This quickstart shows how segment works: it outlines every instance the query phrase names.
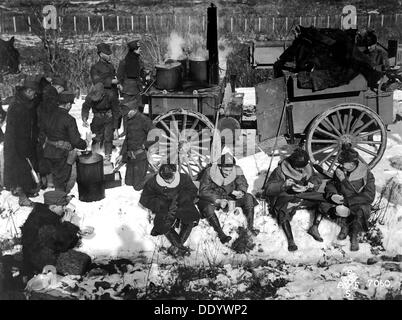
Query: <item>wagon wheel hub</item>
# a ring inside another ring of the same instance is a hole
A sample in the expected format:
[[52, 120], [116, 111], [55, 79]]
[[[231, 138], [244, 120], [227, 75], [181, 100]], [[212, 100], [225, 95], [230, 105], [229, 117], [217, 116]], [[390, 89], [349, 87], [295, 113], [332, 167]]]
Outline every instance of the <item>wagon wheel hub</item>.
[[339, 141], [341, 147], [344, 144], [352, 144], [353, 147], [355, 145], [357, 140], [355, 136], [349, 134], [345, 134], [345, 135], [340, 136]]

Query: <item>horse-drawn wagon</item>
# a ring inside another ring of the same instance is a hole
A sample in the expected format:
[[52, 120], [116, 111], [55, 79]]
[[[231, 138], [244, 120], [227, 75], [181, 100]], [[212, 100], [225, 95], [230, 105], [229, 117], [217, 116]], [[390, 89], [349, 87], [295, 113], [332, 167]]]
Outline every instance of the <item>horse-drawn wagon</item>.
[[288, 74], [287, 76], [271, 80], [256, 86], [257, 127], [260, 140], [272, 138], [279, 134], [285, 136], [289, 142], [294, 143], [304, 144], [311, 160], [321, 166], [327, 174], [333, 174], [342, 144], [349, 143], [359, 152], [361, 161], [365, 162], [372, 168], [380, 161], [386, 147], [387, 139], [387, 125], [393, 121], [393, 101], [392, 92], [381, 92], [381, 85], [374, 91], [368, 88], [367, 82], [363, 76], [359, 75], [347, 84], [318, 91], [298, 88], [295, 74]]

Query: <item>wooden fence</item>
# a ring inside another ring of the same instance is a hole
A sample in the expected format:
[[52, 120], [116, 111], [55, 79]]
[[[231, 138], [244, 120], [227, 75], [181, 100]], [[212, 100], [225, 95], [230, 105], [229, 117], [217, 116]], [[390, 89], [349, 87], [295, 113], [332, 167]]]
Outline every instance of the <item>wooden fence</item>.
[[[126, 33], [126, 32], [156, 34], [163, 35], [175, 31], [182, 34], [189, 33], [203, 34], [206, 30], [206, 16], [182, 16], [170, 14], [154, 15], [108, 16], [70, 16], [60, 17], [58, 26], [63, 33], [90, 34], [97, 32]], [[222, 36], [245, 34], [263, 34], [271, 38], [282, 39], [287, 38], [295, 25], [312, 26], [323, 28], [339, 28], [341, 24], [341, 15], [323, 16], [309, 16], [289, 17], [246, 15], [237, 15], [233, 16], [222, 16], [218, 17], [219, 33]], [[375, 29], [379, 34], [383, 33], [387, 37], [390, 33], [395, 38], [401, 38], [402, 14], [384, 15], [358, 15], [357, 22], [359, 28], [368, 27]], [[0, 10], [0, 33], [6, 34], [31, 33], [40, 26], [40, 22], [33, 16], [16, 15], [11, 17]]]

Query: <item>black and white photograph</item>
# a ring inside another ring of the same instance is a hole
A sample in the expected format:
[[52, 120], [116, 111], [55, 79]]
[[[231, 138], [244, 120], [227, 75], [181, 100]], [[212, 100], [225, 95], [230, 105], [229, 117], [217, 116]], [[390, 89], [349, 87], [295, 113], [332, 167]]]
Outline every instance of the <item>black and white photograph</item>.
[[147, 317], [194, 318], [258, 314], [251, 302], [273, 300], [402, 300], [402, 0], [0, 0], [0, 300], [138, 300]]

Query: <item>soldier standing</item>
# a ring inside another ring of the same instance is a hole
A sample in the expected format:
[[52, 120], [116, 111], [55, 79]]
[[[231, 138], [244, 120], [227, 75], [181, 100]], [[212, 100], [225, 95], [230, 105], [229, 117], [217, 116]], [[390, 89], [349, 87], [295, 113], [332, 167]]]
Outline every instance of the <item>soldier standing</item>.
[[24, 206], [31, 206], [33, 203], [27, 198], [31, 196], [36, 196], [37, 186], [31, 175], [31, 168], [29, 162], [34, 166], [36, 165], [37, 122], [34, 102], [35, 96], [38, 91], [38, 83], [33, 79], [27, 78], [21, 87], [16, 87], [16, 94], [11, 103], [7, 113], [6, 130], [4, 140], [4, 179], [5, 187], [15, 195], [19, 197], [19, 205]]
[[48, 120], [52, 112], [57, 109], [59, 100], [59, 94], [67, 89], [67, 81], [61, 78], [57, 78], [49, 79], [50, 78], [45, 76], [40, 79], [40, 85], [42, 86], [41, 93], [39, 100], [39, 104], [37, 110], [38, 120], [39, 134], [38, 153], [39, 171], [41, 179], [42, 188], [46, 189], [49, 184], [49, 180], [47, 176], [51, 174], [50, 165], [47, 159], [43, 155], [43, 148], [45, 141], [46, 137], [44, 131], [44, 127]]
[[89, 127], [87, 122], [89, 115], [89, 110], [92, 109], [94, 116], [91, 125], [91, 131], [97, 135], [94, 139], [94, 143], [101, 145], [104, 143], [105, 155], [105, 162], [110, 163], [114, 136], [118, 138], [117, 128], [118, 130], [118, 121], [120, 114], [119, 107], [110, 100], [110, 96], [106, 94], [102, 83], [98, 83], [93, 86], [90, 92], [87, 96], [83, 105], [81, 115], [84, 126]]
[[127, 163], [127, 167], [125, 179], [125, 184], [133, 186], [136, 191], [142, 190], [144, 186], [146, 174], [148, 169], [147, 153], [146, 152], [149, 147], [154, 143], [158, 141], [158, 137], [156, 137], [155, 141], [147, 141], [148, 134], [154, 127], [150, 118], [138, 111], [138, 106], [136, 100], [126, 99], [122, 106], [123, 115], [127, 117], [127, 133], [122, 147], [120, 156], [117, 159], [117, 164], [121, 162]]
[[[120, 91], [123, 97], [131, 96], [134, 99], [136, 99], [139, 107], [139, 111], [142, 112], [143, 110], [143, 106], [141, 93], [143, 89], [143, 82], [145, 79], [145, 70], [140, 55], [140, 47], [139, 40], [134, 40], [127, 44], [128, 48], [128, 52], [123, 60], [120, 61], [117, 71], [117, 76], [119, 83]], [[123, 120], [124, 129], [126, 129], [126, 123], [127, 119], [125, 117]]]
[[111, 58], [112, 52], [110, 45], [105, 43], [101, 43], [97, 45], [97, 49], [99, 57], [99, 60], [91, 67], [90, 72], [91, 80], [94, 85], [98, 83], [102, 83], [105, 89], [105, 93], [109, 96], [110, 102], [114, 105], [118, 107], [119, 106], [117, 82], [116, 74], [115, 69], [111, 62]]
[[71, 175], [72, 165], [75, 160], [74, 153], [74, 148], [81, 149], [85, 149], [87, 145], [86, 141], [81, 138], [77, 126], [75, 118], [68, 113], [74, 101], [75, 93], [68, 92], [64, 92], [59, 95], [58, 108], [51, 114], [45, 128], [46, 139], [44, 151], [44, 157], [49, 159], [54, 184], [57, 191], [66, 191], [67, 185]]

